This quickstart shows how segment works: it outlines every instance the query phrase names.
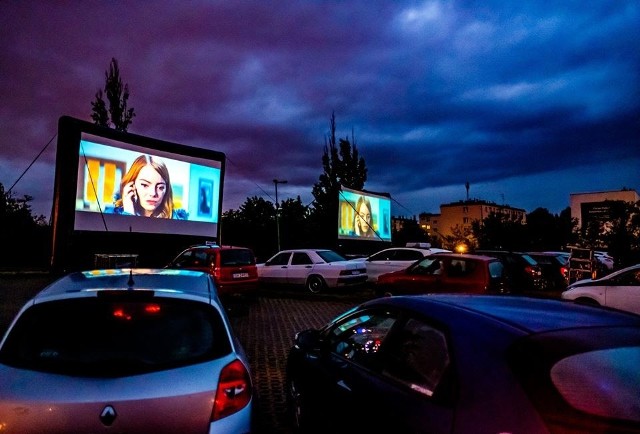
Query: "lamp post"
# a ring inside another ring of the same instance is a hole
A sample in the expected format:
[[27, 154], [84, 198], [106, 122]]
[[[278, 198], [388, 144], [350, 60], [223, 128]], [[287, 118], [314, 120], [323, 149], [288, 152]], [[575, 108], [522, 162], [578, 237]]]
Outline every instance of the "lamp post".
[[279, 212], [278, 191], [278, 184], [285, 184], [289, 181], [285, 180], [282, 180], [274, 179], [273, 180], [275, 187], [275, 191], [276, 213], [276, 218], [277, 240], [277, 250], [280, 251], [280, 241], [279, 220]]

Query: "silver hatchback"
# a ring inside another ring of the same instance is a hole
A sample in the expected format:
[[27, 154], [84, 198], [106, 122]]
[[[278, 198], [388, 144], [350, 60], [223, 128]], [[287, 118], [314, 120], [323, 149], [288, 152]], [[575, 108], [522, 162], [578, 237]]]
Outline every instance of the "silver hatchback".
[[8, 433], [214, 433], [250, 433], [253, 393], [250, 368], [243, 348], [234, 334], [210, 276], [202, 272], [146, 269], [78, 271], [57, 280], [25, 304], [11, 324], [0, 344], [0, 431]]

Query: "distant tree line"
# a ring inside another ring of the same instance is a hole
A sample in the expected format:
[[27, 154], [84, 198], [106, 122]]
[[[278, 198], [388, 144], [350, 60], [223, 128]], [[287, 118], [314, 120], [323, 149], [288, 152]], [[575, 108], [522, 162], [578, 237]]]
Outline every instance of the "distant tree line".
[[[452, 228], [453, 235], [446, 237], [429, 237], [416, 221], [408, 220], [400, 230], [392, 229], [393, 246], [402, 246], [409, 242], [429, 242], [432, 246], [453, 249], [458, 245], [465, 244], [471, 252], [475, 249], [497, 249], [519, 251], [565, 250], [567, 245], [575, 245], [609, 252], [616, 260], [616, 269], [640, 262], [640, 203], [614, 202], [611, 207], [616, 211], [607, 225], [592, 224], [583, 229], [577, 228], [576, 220], [571, 218], [568, 206], [559, 214], [553, 214], [544, 208], [539, 208], [526, 215], [526, 224], [512, 221], [502, 215], [492, 214], [482, 221], [473, 221], [471, 230], [463, 231], [458, 228]], [[6, 191], [0, 182], [0, 246], [0, 270], [27, 267], [46, 269], [49, 264], [51, 245], [51, 227], [43, 215], [34, 216], [29, 203], [33, 198], [27, 195], [18, 198]], [[232, 209], [223, 213], [221, 221], [221, 243], [227, 245], [238, 245], [252, 248], [260, 260], [265, 260], [277, 251], [276, 208], [273, 202], [254, 196], [247, 199], [237, 210]], [[313, 204], [305, 205], [298, 197], [282, 200], [279, 205], [280, 243], [282, 249], [293, 248], [330, 248], [346, 253], [355, 253], [353, 247], [345, 247], [338, 244], [336, 227], [321, 220]], [[359, 247], [369, 248], [369, 252], [390, 245], [361, 241]], [[335, 213], [329, 220], [333, 223], [337, 218]]]

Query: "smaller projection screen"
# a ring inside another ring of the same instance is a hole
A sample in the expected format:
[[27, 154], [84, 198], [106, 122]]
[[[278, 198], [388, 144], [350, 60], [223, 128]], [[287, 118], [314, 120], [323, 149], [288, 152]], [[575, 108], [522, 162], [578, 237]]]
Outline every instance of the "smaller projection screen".
[[345, 239], [383, 241], [391, 241], [391, 213], [390, 198], [383, 194], [379, 194], [368, 192], [348, 189], [343, 187], [339, 193], [338, 224], [338, 239]]

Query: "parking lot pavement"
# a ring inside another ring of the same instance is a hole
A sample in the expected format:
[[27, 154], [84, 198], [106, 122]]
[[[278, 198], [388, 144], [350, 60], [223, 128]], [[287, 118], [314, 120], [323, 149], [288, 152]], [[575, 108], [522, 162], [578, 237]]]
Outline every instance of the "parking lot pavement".
[[318, 327], [354, 305], [354, 301], [350, 299], [309, 299], [277, 297], [261, 297], [250, 306], [246, 315], [232, 317], [233, 326], [247, 353], [252, 369], [257, 400], [256, 423], [256, 433], [292, 433], [286, 414], [285, 383], [285, 369], [287, 353], [292, 344], [295, 333], [308, 328]]

